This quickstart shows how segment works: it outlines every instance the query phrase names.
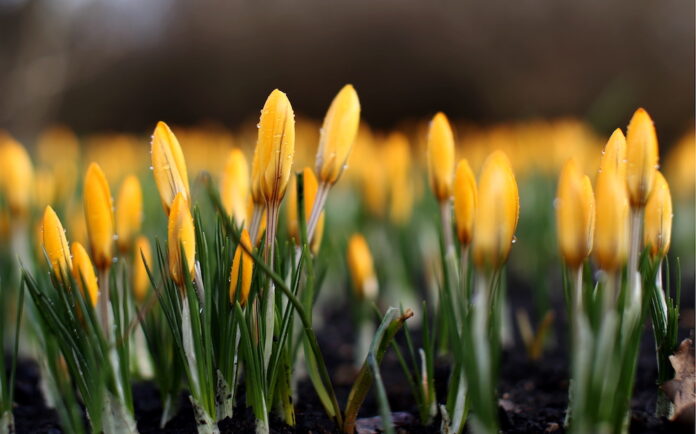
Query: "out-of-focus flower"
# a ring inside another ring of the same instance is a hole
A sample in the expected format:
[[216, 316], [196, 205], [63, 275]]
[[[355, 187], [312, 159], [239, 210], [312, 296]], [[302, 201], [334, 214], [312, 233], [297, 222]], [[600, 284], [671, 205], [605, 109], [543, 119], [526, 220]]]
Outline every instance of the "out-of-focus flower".
[[134, 245], [133, 270], [133, 293], [136, 301], [140, 302], [144, 301], [150, 286], [150, 280], [145, 266], [152, 267], [152, 255], [150, 243], [147, 237], [143, 236], [140, 236], [136, 238]]
[[405, 224], [410, 218], [414, 200], [411, 171], [411, 154], [409, 142], [405, 135], [398, 133], [392, 133], [387, 138], [383, 146], [383, 160], [386, 165], [387, 173], [387, 180], [389, 187], [389, 216], [392, 222], [399, 224]]
[[478, 185], [477, 202], [473, 242], [473, 258], [475, 265], [479, 268], [499, 268], [507, 259], [513, 241], [519, 215], [519, 197], [517, 184], [507, 156], [501, 151], [495, 151], [488, 156], [483, 165]]
[[96, 306], [99, 294], [99, 290], [97, 282], [97, 278], [94, 271], [93, 265], [84, 247], [79, 242], [73, 242], [71, 246], [71, 250], [73, 262], [72, 274], [80, 289], [84, 297], [88, 296], [92, 306]]
[[665, 166], [666, 171], [665, 174], [671, 187], [671, 191], [676, 197], [693, 200], [696, 189], [696, 178], [693, 173], [696, 173], [696, 131], [692, 130], [683, 136], [674, 146], [668, 156]]
[[92, 255], [96, 267], [101, 270], [107, 269], [111, 264], [113, 252], [114, 228], [113, 203], [108, 183], [104, 174], [99, 165], [91, 162], [85, 177], [83, 198], [85, 217]]
[[169, 214], [171, 206], [175, 196], [180, 193], [188, 205], [190, 202], [190, 193], [188, 177], [185, 159], [178, 140], [166, 123], [159, 121], [152, 137], [151, 149], [153, 173], [165, 212]]
[[55, 200], [61, 202], [66, 200], [74, 193], [78, 178], [78, 166], [80, 161], [79, 144], [77, 137], [73, 131], [64, 126], [53, 126], [42, 133], [39, 137], [37, 143], [37, 151], [38, 159], [41, 165], [50, 169], [54, 176], [55, 184]]
[[592, 249], [595, 213], [595, 201], [590, 179], [581, 173], [575, 161], [571, 159], [564, 165], [559, 178], [556, 201], [556, 220], [558, 241], [561, 253], [566, 263], [574, 269], [581, 265]]
[[360, 115], [360, 104], [357, 94], [352, 85], [345, 85], [332, 101], [325, 117], [320, 133], [320, 138], [316, 158], [316, 168], [317, 176], [320, 182], [330, 184], [336, 183], [345, 167], [358, 130]]
[[452, 186], [454, 167], [454, 139], [451, 127], [447, 118], [443, 113], [437, 113], [431, 122], [428, 133], [427, 146], [428, 165], [431, 188], [436, 198], [440, 202], [448, 201], [452, 194]]
[[359, 234], [353, 234], [348, 242], [347, 259], [350, 274], [356, 294], [359, 299], [375, 300], [377, 296], [378, 288], [377, 280], [375, 275], [372, 256], [368, 245], [364, 237]]
[[[168, 223], [168, 246], [169, 266], [171, 275], [176, 284], [180, 286], [184, 285], [184, 272], [182, 268], [184, 264], [188, 267], [189, 274], [193, 275], [196, 248], [194, 222], [186, 200], [182, 193], [177, 193], [171, 205]], [[182, 248], [185, 258], [185, 263], [182, 261], [181, 254]]]
[[673, 213], [671, 196], [669, 186], [663, 175], [658, 170], [652, 192], [645, 207], [644, 226], [644, 245], [649, 246], [651, 256], [665, 256], [670, 248]]
[[239, 149], [234, 149], [229, 152], [220, 183], [220, 189], [221, 199], [228, 216], [234, 217], [236, 223], [241, 226], [247, 218], [247, 206], [250, 189], [248, 164], [243, 152]]
[[625, 184], [615, 172], [606, 172], [599, 177], [596, 188], [596, 210], [594, 240], [592, 253], [599, 267], [603, 270], [609, 272], [617, 271], [625, 262], [628, 254], [629, 236], [629, 206]]
[[458, 164], [455, 174], [454, 187], [454, 210], [458, 239], [462, 246], [469, 245], [473, 237], [473, 233], [475, 221], [475, 215], [477, 203], [477, 189], [476, 180], [472, 171], [466, 159], [462, 159]]
[[54, 203], [56, 195], [56, 181], [52, 171], [44, 168], [36, 170], [34, 182], [35, 194], [35, 201], [37, 205], [44, 206]]
[[121, 252], [126, 252], [130, 250], [134, 238], [140, 230], [143, 217], [143, 203], [142, 192], [139, 180], [136, 176], [130, 175], [124, 181], [119, 192], [116, 205], [116, 223], [117, 243]]
[[32, 163], [28, 153], [24, 147], [12, 138], [0, 132], [0, 186], [11, 213], [14, 216], [26, 216], [29, 211], [34, 190], [34, 172]]
[[632, 207], [642, 207], [646, 204], [652, 189], [658, 166], [658, 143], [654, 125], [648, 113], [640, 107], [634, 114], [627, 129], [626, 146], [627, 167], [626, 172], [626, 181], [630, 203]]
[[[243, 248], [240, 244], [236, 249], [233, 260], [230, 282], [229, 292], [230, 302], [234, 304], [237, 287], [239, 284], [241, 291], [239, 301], [243, 307], [247, 302], [252, 281], [254, 263], [252, 258]], [[251, 241], [248, 231], [244, 229], [241, 236], [241, 242], [250, 252], [252, 249]], [[240, 274], [241, 267], [241, 283], [239, 282]]]

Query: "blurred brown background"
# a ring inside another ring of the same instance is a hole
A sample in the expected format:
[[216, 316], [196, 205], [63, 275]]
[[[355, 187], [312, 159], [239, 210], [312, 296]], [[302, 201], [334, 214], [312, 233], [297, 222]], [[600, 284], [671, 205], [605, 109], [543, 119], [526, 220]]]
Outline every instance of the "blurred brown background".
[[440, 109], [455, 117], [485, 122], [541, 116], [575, 115], [590, 120], [602, 133], [626, 124], [635, 107], [644, 106], [654, 117], [661, 139], [669, 141], [694, 124], [694, 2], [690, 0], [571, 1], [549, 0], [512, 1], [318, 0], [279, 1], [87, 0], [0, 0], [0, 126], [28, 141], [49, 123], [64, 122], [82, 132], [106, 129], [148, 132], [158, 119], [185, 125], [214, 119], [231, 127], [257, 114], [267, 94], [276, 87], [287, 92], [297, 112], [320, 117], [341, 85], [351, 81], [359, 91], [365, 120], [378, 127], [390, 127], [403, 118], [428, 116]]

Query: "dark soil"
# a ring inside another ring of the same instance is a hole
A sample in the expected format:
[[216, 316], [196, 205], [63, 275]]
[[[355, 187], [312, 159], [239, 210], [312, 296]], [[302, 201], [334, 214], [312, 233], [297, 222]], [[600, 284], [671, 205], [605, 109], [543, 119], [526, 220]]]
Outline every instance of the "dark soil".
[[[568, 355], [565, 348], [565, 323], [561, 301], [555, 300], [557, 316], [554, 326], [556, 344], [547, 350], [539, 361], [530, 361], [519, 344], [504, 350], [502, 357], [501, 376], [499, 385], [500, 421], [504, 433], [564, 433], [563, 424], [567, 402], [568, 376]], [[665, 420], [654, 417], [656, 394], [656, 365], [651, 330], [647, 326], [640, 353], [632, 407], [631, 434], [693, 432], [691, 427], [678, 426]], [[344, 310], [330, 313], [321, 330], [319, 339], [341, 406], [345, 403], [356, 372], [351, 361], [354, 325]], [[18, 365], [14, 414], [18, 433], [61, 433], [56, 412], [46, 407], [38, 386], [38, 367], [33, 360], [23, 360]], [[151, 382], [142, 382], [134, 385], [133, 391], [138, 427], [141, 433], [196, 433], [191, 406], [185, 394], [180, 394], [181, 409], [163, 431], [158, 427], [162, 408], [157, 390]], [[417, 423], [418, 411], [395, 355], [390, 350], [382, 361], [382, 373], [392, 411], [409, 413], [415, 416], [400, 428], [400, 432], [421, 433], [438, 433], [439, 421], [426, 428]], [[298, 386], [298, 396], [302, 397], [296, 404], [297, 427], [292, 429], [274, 417], [271, 422], [272, 431], [278, 433], [336, 433], [334, 425], [326, 416], [309, 382], [303, 379]], [[219, 426], [222, 432], [254, 432], [254, 415], [240, 403], [244, 402], [244, 388], [242, 384], [234, 419], [222, 421]], [[436, 368], [436, 384], [440, 402], [444, 401], [448, 372], [446, 360], [438, 360]], [[360, 413], [361, 418], [373, 417], [379, 414], [376, 398], [369, 394]], [[509, 297], [511, 306], [529, 306], [529, 299], [521, 291], [515, 297], [514, 292]], [[684, 299], [684, 306], [694, 307], [693, 294]], [[689, 329], [681, 329], [679, 338], [689, 336]], [[687, 310], [688, 314], [693, 315], [693, 310]]]

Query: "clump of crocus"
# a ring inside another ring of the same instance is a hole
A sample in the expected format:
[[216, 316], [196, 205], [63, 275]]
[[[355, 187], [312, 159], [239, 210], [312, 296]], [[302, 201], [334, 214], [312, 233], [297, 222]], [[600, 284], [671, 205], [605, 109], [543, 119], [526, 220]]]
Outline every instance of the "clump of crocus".
[[152, 137], [151, 147], [152, 167], [155, 180], [165, 212], [169, 214], [172, 203], [176, 195], [180, 193], [186, 202], [190, 204], [190, 193], [188, 177], [185, 159], [179, 143], [176, 137], [166, 123], [160, 121], [157, 125]]
[[136, 176], [130, 174], [123, 182], [119, 191], [116, 203], [116, 213], [115, 217], [116, 223], [117, 244], [121, 253], [130, 252], [134, 239], [140, 231], [143, 217], [143, 205], [142, 192], [139, 180]]
[[318, 189], [307, 227], [307, 234], [310, 241], [314, 238], [319, 219], [324, 207], [329, 190], [338, 180], [346, 167], [349, 156], [358, 131], [360, 116], [360, 103], [356, 92], [352, 85], [346, 85], [339, 92], [333, 100], [327, 112], [322, 125], [316, 157], [316, 173], [318, 181]]
[[71, 248], [73, 264], [72, 274], [80, 289], [84, 297], [89, 297], [92, 306], [96, 307], [99, 294], [97, 280], [92, 263], [84, 247], [79, 242], [73, 242]]
[[240, 305], [244, 306], [248, 299], [251, 286], [254, 266], [253, 259], [244, 249], [245, 248], [249, 251], [253, 249], [248, 231], [244, 229], [241, 235], [240, 245], [236, 248], [232, 264], [229, 291], [230, 302], [233, 303], [236, 301], [237, 293], [237, 289], [240, 288], [239, 299]]
[[64, 229], [57, 215], [51, 206], [47, 206], [44, 212], [42, 226], [42, 241], [43, 247], [49, 260], [54, 274], [60, 279], [65, 278], [72, 269], [72, 260]]
[[[301, 240], [299, 218], [298, 200], [297, 187], [294, 182], [291, 182], [291, 187], [289, 192], [287, 208], [288, 228], [288, 234], [295, 242], [299, 247]], [[311, 168], [305, 167], [302, 171], [303, 176], [304, 214], [306, 222], [308, 222], [315, 200], [318, 189], [318, 184], [316, 176]], [[317, 253], [322, 240], [325, 216], [323, 211], [319, 218], [315, 232], [315, 235], [311, 242], [310, 248], [313, 254]]]
[[571, 159], [566, 162], [559, 177], [556, 200], [556, 224], [559, 247], [564, 261], [573, 274], [575, 289], [573, 296], [575, 303], [581, 303], [582, 285], [582, 267], [583, 263], [590, 253], [592, 248], [595, 214], [595, 204], [594, 195], [591, 183], [588, 177], [582, 174], [575, 161]]
[[152, 260], [152, 252], [150, 243], [147, 237], [143, 236], [140, 236], [135, 239], [134, 245], [133, 268], [132, 277], [133, 293], [136, 301], [143, 302], [147, 294], [150, 283], [149, 277], [147, 271], [146, 265], [151, 267], [153, 263]]
[[448, 251], [453, 245], [450, 202], [452, 194], [453, 173], [455, 168], [454, 137], [447, 117], [442, 113], [437, 113], [430, 124], [427, 139], [427, 160], [430, 185], [434, 195], [440, 205], [441, 217], [445, 244]]
[[240, 149], [234, 149], [229, 152], [220, 183], [220, 192], [222, 203], [229, 217], [233, 217], [237, 225], [241, 227], [247, 218], [247, 207], [250, 190], [249, 171], [246, 158]]
[[[170, 274], [177, 285], [182, 289], [184, 284], [184, 266], [188, 267], [189, 276], [193, 276], [195, 261], [196, 244], [195, 243], [195, 230], [192, 216], [185, 198], [183, 194], [177, 193], [171, 205], [168, 222], [168, 253]], [[180, 256], [183, 250], [184, 257]]]

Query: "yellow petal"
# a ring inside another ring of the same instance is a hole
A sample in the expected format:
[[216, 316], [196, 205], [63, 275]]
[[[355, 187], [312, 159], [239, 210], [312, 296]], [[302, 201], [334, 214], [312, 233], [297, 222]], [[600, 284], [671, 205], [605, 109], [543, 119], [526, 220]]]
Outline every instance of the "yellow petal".
[[126, 252], [130, 250], [133, 239], [139, 233], [143, 217], [143, 213], [142, 192], [139, 180], [136, 176], [130, 175], [124, 181], [119, 192], [116, 207], [116, 227], [118, 238], [117, 242], [119, 247], [122, 252]]
[[72, 270], [72, 262], [68, 245], [64, 229], [57, 215], [51, 206], [46, 206], [43, 217], [43, 225], [42, 233], [43, 247], [50, 261], [54, 274], [61, 278]]
[[386, 165], [386, 171], [388, 175], [389, 199], [389, 216], [392, 222], [400, 225], [406, 223], [410, 218], [414, 201], [413, 177], [411, 173], [411, 151], [409, 142], [406, 136], [397, 132], [389, 135], [384, 144], [383, 149], [383, 157], [381, 161]]
[[476, 180], [472, 171], [466, 159], [463, 159], [458, 163], [455, 175], [454, 188], [454, 211], [456, 222], [457, 232], [460, 243], [465, 246], [472, 242], [477, 196], [477, 191]]
[[626, 179], [626, 139], [621, 129], [617, 128], [610, 137], [604, 148], [600, 162], [600, 173], [609, 171], [613, 171], [618, 175], [619, 179]]
[[359, 234], [353, 234], [349, 240], [348, 245], [347, 258], [349, 270], [356, 294], [361, 299], [375, 300], [377, 294], [377, 281], [375, 276], [372, 256], [368, 245], [364, 237]]
[[610, 272], [617, 270], [625, 263], [628, 251], [629, 237], [629, 206], [625, 185], [614, 172], [607, 172], [598, 177], [596, 189], [596, 210], [593, 252], [594, 258], [601, 269]]
[[448, 201], [452, 194], [452, 182], [454, 167], [454, 139], [451, 127], [447, 118], [443, 113], [437, 113], [430, 124], [427, 140], [427, 151], [429, 175], [431, 187], [435, 196], [439, 202]]
[[134, 245], [133, 272], [133, 291], [135, 298], [138, 302], [144, 301], [150, 286], [150, 281], [145, 264], [147, 264], [150, 268], [152, 265], [152, 255], [150, 243], [147, 237], [143, 236], [139, 236], [135, 241]]
[[[71, 246], [71, 251], [74, 265], [72, 270], [73, 276], [85, 298], [88, 294], [92, 306], [96, 306], [99, 294], [99, 290], [97, 282], [97, 278], [94, 271], [93, 265], [84, 247], [79, 242], [73, 242]], [[86, 292], [84, 285], [86, 285]]]
[[25, 148], [12, 138], [4, 134], [0, 134], [0, 186], [12, 214], [16, 216], [24, 216], [28, 213], [34, 190], [34, 173], [31, 160]]
[[669, 249], [671, 241], [671, 234], [673, 214], [672, 205], [672, 201], [669, 186], [663, 175], [658, 170], [652, 192], [645, 207], [644, 226], [644, 245], [650, 247], [650, 253], [653, 257], [657, 255], [661, 256], [666, 255]]
[[490, 268], [499, 268], [507, 259], [513, 241], [519, 215], [519, 197], [517, 184], [507, 156], [501, 151], [495, 151], [488, 156], [483, 165], [478, 185], [473, 244], [473, 259], [476, 266], [483, 269]]
[[[229, 292], [230, 302], [234, 304], [237, 286], [239, 285], [239, 276], [241, 266], [242, 272], [240, 303], [242, 306], [246, 304], [249, 295], [253, 273], [253, 258], [239, 245], [236, 249], [232, 266]], [[241, 243], [251, 251], [252, 248], [249, 234], [246, 229], [242, 231]]]
[[91, 163], [85, 176], [83, 198], [86, 224], [89, 238], [92, 256], [98, 269], [106, 269], [111, 265], [114, 234], [113, 201], [105, 175], [97, 163]]
[[558, 241], [561, 253], [566, 263], [573, 268], [580, 266], [590, 252], [592, 244], [594, 217], [595, 213], [594, 206], [594, 196], [589, 179], [581, 173], [574, 159], [572, 159], [567, 161], [562, 170], [559, 179], [556, 201], [556, 220]]
[[188, 177], [186, 165], [183, 153], [180, 145], [176, 137], [166, 123], [159, 121], [152, 137], [151, 152], [153, 173], [163, 206], [166, 213], [169, 214], [174, 198], [178, 193], [182, 194], [188, 204], [190, 200], [190, 193]]
[[229, 153], [221, 179], [220, 186], [221, 199], [224, 207], [228, 215], [234, 218], [237, 224], [241, 226], [246, 219], [247, 204], [250, 189], [248, 164], [243, 152], [239, 149], [233, 149]]
[[[184, 272], [181, 265], [188, 266], [189, 273], [192, 277], [195, 264], [195, 254], [196, 250], [195, 233], [193, 219], [184, 196], [179, 192], [173, 200], [169, 215], [168, 226], [168, 242], [169, 266], [172, 277], [177, 285], [182, 286], [184, 282]], [[182, 247], [185, 257], [185, 262], [183, 262], [180, 254]]]
[[352, 85], [346, 85], [341, 89], [332, 102], [325, 117], [320, 133], [320, 138], [316, 158], [316, 170], [319, 178], [322, 182], [333, 184], [338, 180], [345, 167], [358, 130], [360, 115], [360, 103], [356, 92]]
[[[303, 170], [304, 196], [304, 208], [305, 222], [308, 223], [318, 189], [318, 181], [312, 169], [306, 166]], [[300, 241], [299, 226], [299, 218], [297, 193], [294, 181], [292, 181], [292, 187], [289, 194], [287, 211], [288, 219], [288, 229], [289, 235], [298, 245]], [[315, 233], [311, 248], [314, 251], [320, 243], [321, 237], [321, 233]], [[315, 231], [319, 231], [323, 230], [323, 219], [324, 214], [323, 211], [317, 224]], [[322, 228], [318, 227], [321, 223]]]
[[276, 89], [269, 96], [262, 110], [259, 124], [258, 139], [255, 152], [256, 173], [252, 165], [252, 172], [257, 178], [252, 180], [260, 191], [265, 201], [272, 204], [279, 204], [283, 197], [290, 177], [293, 160], [295, 139], [294, 118], [293, 110], [287, 97], [284, 93]]
[[652, 189], [658, 166], [658, 143], [655, 128], [652, 120], [646, 111], [640, 107], [634, 114], [628, 126], [626, 139], [627, 173], [626, 180], [630, 204], [634, 207], [641, 207], [646, 204]]

